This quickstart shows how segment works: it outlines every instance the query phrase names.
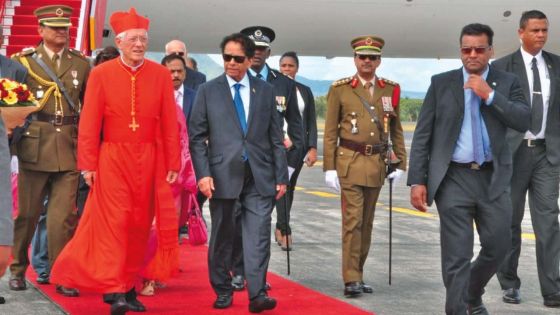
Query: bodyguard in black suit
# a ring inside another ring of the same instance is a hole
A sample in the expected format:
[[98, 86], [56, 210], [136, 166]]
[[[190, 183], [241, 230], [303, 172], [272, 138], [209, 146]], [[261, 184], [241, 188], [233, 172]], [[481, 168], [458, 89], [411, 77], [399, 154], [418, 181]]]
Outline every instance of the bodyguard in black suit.
[[524, 214], [527, 191], [529, 192], [529, 205], [533, 227], [536, 237], [536, 250], [537, 268], [541, 291], [546, 307], [560, 307], [560, 278], [559, 274], [560, 248], [559, 209], [558, 205], [560, 174], [560, 97], [558, 89], [560, 82], [560, 56], [542, 50], [548, 36], [548, 21], [546, 15], [538, 10], [524, 12], [521, 17], [518, 33], [522, 44], [521, 48], [513, 53], [493, 62], [494, 67], [517, 75], [527, 101], [531, 103], [532, 116], [530, 130], [524, 133], [513, 130], [508, 130], [507, 140], [513, 153], [513, 175], [511, 185], [511, 196], [513, 208], [512, 227], [512, 245], [497, 275], [503, 290], [503, 302], [518, 304], [521, 300], [519, 291], [521, 282], [517, 272], [521, 247], [521, 225]]
[[[510, 243], [511, 203], [509, 191], [512, 168], [512, 157], [510, 149], [506, 142], [506, 132], [509, 127], [522, 132], [528, 130], [530, 110], [524, 99], [523, 93], [516, 77], [488, 66], [488, 62], [493, 54], [492, 42], [493, 32], [489, 26], [478, 24], [469, 24], [462, 29], [460, 40], [462, 68], [433, 76], [419, 116], [411, 147], [408, 183], [411, 187], [411, 203], [417, 209], [425, 212], [435, 199], [440, 219], [440, 229], [443, 281], [446, 288], [446, 301], [445, 310], [447, 314], [487, 314], [482, 298], [484, 288], [502, 262]], [[480, 238], [481, 249], [477, 258], [472, 263], [473, 249], [473, 220]]]
[[189, 129], [191, 154], [200, 191], [209, 198], [212, 224], [208, 258], [210, 281], [217, 296], [214, 308], [226, 308], [231, 305], [233, 293], [230, 274], [234, 228], [234, 211], [238, 203], [240, 208], [243, 247], [244, 269], [248, 285], [249, 311], [255, 313], [275, 308], [277, 301], [267, 296], [265, 288], [266, 276], [270, 254], [270, 234], [271, 214], [275, 199], [280, 198], [285, 192], [288, 180], [287, 167], [280, 123], [277, 117], [272, 86], [247, 74], [254, 52], [254, 43], [245, 35], [237, 33], [224, 38], [221, 45], [224, 62], [225, 74], [200, 86], [191, 115]]

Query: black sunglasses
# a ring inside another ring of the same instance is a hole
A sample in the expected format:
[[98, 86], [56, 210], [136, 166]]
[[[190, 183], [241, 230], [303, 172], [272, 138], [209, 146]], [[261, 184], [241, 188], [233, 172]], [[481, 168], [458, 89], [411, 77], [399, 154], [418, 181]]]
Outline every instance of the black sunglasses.
[[182, 57], [186, 54], [184, 52], [180, 51], [176, 52], [172, 52], [171, 54], [174, 54]]
[[371, 61], [375, 61], [381, 58], [379, 57], [381, 56], [375, 55], [356, 55], [360, 60], [364, 60], [369, 59]]
[[236, 56], [228, 54], [222, 54], [223, 59], [225, 62], [229, 62], [233, 59], [236, 63], [241, 63], [245, 62], [245, 61], [247, 57], [245, 56]]
[[475, 54], [482, 54], [484, 53], [492, 47], [490, 46], [483, 46], [479, 47], [461, 47], [460, 51], [461, 51], [462, 54], [469, 55], [471, 54], [473, 50], [477, 53]]

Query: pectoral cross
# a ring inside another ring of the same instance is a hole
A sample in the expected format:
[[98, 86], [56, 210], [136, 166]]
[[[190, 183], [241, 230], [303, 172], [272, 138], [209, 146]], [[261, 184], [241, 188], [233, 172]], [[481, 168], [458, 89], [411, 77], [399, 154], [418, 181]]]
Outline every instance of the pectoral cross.
[[136, 123], [134, 115], [132, 118], [132, 122], [133, 123], [129, 124], [129, 126], [132, 130], [133, 132], [137, 131], [135, 130], [140, 127], [140, 125]]

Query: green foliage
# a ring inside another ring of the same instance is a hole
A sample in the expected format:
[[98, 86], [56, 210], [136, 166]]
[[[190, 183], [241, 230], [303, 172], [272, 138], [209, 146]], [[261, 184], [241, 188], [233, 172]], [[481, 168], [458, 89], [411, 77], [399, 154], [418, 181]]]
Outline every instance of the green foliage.
[[[402, 121], [416, 121], [422, 105], [423, 101], [422, 99], [415, 99], [405, 98], [400, 100], [400, 115]], [[327, 107], [327, 101], [326, 96], [319, 96], [315, 98], [315, 104], [317, 117], [321, 118], [325, 118], [326, 111]]]
[[327, 100], [326, 96], [317, 96], [319, 97], [315, 97], [315, 105], [316, 113], [317, 117], [324, 118], [325, 118], [326, 111], [327, 107]]
[[400, 100], [400, 113], [401, 121], [416, 121], [418, 117], [423, 101], [422, 99], [415, 99], [405, 98]]

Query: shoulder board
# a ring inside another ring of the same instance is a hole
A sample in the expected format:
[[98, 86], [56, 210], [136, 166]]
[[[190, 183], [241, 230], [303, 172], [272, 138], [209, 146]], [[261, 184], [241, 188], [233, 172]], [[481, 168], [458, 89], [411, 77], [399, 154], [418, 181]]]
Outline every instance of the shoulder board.
[[389, 80], [385, 78], [379, 78], [379, 80], [385, 82], [383, 83], [389, 84], [395, 86], [396, 86], [400, 85], [396, 82]]
[[13, 54], [12, 57], [17, 56], [15, 57], [31, 55], [32, 54], [36, 51], [34, 47], [27, 47], [29, 48], [25, 48], [20, 52]]
[[340, 86], [346, 84], [347, 84], [352, 81], [353, 77], [349, 77], [341, 79], [340, 79], [332, 83], [332, 86], [335, 87]]
[[70, 53], [79, 57], [86, 58], [86, 57], [81, 51], [74, 49], [70, 48], [68, 49]]

